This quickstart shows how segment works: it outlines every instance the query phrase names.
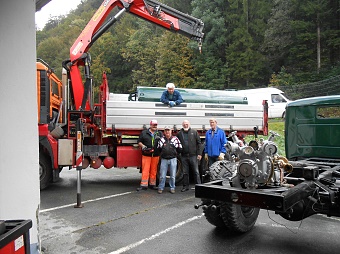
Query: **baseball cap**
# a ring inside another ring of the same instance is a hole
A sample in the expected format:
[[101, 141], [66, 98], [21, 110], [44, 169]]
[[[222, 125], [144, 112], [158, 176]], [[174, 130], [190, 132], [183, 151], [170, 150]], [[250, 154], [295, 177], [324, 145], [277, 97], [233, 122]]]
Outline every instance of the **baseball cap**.
[[171, 127], [167, 125], [167, 126], [164, 127], [164, 130], [171, 130], [172, 128]]
[[157, 125], [158, 124], [157, 120], [151, 120], [150, 123], [150, 125]]

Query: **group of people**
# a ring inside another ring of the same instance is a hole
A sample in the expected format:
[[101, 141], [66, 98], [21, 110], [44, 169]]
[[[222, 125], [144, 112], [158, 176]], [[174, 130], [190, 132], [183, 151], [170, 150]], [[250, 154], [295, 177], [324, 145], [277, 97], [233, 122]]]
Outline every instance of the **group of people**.
[[[208, 163], [209, 166], [215, 162], [223, 159], [226, 152], [225, 143], [226, 145], [226, 137], [224, 131], [218, 127], [216, 119], [212, 118], [209, 121], [211, 129], [206, 132], [205, 141], [205, 145], [202, 145], [198, 132], [190, 127], [190, 123], [187, 119], [182, 122], [182, 127], [176, 136], [173, 135], [171, 126], [164, 126], [164, 133], [158, 130], [158, 124], [157, 120], [150, 120], [150, 127], [142, 132], [138, 139], [138, 144], [142, 151], [142, 174], [140, 186], [136, 191], [151, 189], [157, 189], [159, 194], [163, 193], [165, 186], [166, 176], [169, 168], [170, 174], [169, 184], [170, 188], [170, 193], [174, 194], [176, 186], [177, 158], [180, 158], [182, 166], [184, 179], [183, 180], [183, 186], [181, 192], [189, 191], [189, 172], [193, 170], [194, 176], [194, 180], [196, 184], [201, 184], [201, 177], [198, 168], [198, 162], [202, 159], [203, 149], [204, 151], [204, 158]], [[164, 92], [161, 97], [161, 102], [171, 107], [182, 104], [183, 100], [179, 92], [175, 88], [174, 83], [168, 83]], [[156, 183], [157, 171], [160, 159], [159, 180], [159, 184], [157, 188]]]

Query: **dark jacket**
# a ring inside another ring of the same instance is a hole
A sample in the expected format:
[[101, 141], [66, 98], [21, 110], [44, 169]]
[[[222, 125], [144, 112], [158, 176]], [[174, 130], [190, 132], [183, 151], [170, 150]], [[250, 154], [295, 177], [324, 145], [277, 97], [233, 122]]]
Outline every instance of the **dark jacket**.
[[[153, 134], [151, 133], [149, 129], [145, 130], [143, 130], [138, 139], [137, 143], [142, 142], [148, 149], [144, 151], [142, 151], [142, 155], [153, 157], [155, 156], [159, 156], [160, 152], [157, 148], [160, 138], [163, 137], [163, 133], [162, 132], [158, 130]], [[153, 150], [153, 151], [151, 150], [152, 148]]]
[[181, 142], [183, 148], [182, 151], [182, 155], [185, 156], [193, 156], [202, 155], [202, 154], [204, 147], [201, 142], [200, 136], [196, 130], [189, 128], [188, 132], [187, 130], [188, 136], [188, 142], [185, 142], [185, 133], [186, 131], [182, 128], [177, 135], [177, 136]]
[[182, 146], [180, 140], [175, 136], [171, 136], [168, 140], [165, 136], [161, 138], [158, 144], [158, 147], [161, 151], [161, 158], [166, 159], [171, 159], [176, 158], [179, 153], [181, 153], [182, 149]]
[[170, 100], [169, 97], [169, 93], [167, 90], [163, 92], [161, 97], [160, 100], [163, 103], [167, 105], [169, 105], [169, 101], [170, 101], [174, 101], [176, 105], [178, 105], [182, 103], [183, 101], [182, 97], [179, 91], [175, 90], [174, 89], [173, 98]]

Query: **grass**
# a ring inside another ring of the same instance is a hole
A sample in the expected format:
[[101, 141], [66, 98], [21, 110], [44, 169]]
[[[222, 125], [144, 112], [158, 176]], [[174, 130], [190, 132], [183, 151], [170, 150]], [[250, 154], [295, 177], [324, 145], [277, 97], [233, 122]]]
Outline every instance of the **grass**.
[[[284, 133], [284, 122], [282, 119], [276, 118], [274, 119], [269, 119], [268, 123], [269, 131], [273, 131], [280, 135], [278, 136], [276, 136], [274, 141], [278, 147], [278, 154], [281, 156], [285, 156], [285, 149], [284, 144], [285, 140]], [[247, 136], [245, 139], [247, 143], [255, 138], [253, 137], [255, 136]], [[270, 132], [268, 136], [264, 136], [260, 135], [259, 134], [258, 139], [262, 138], [265, 140], [267, 140], [269, 138], [270, 134]]]

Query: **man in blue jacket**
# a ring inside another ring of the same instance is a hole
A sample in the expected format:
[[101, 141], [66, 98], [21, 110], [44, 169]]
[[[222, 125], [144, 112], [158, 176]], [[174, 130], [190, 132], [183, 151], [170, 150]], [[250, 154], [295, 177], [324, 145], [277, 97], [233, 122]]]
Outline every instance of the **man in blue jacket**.
[[216, 119], [212, 118], [209, 121], [211, 129], [206, 132], [205, 143], [205, 148], [204, 150], [205, 154], [205, 158], [208, 162], [209, 167], [215, 162], [219, 160], [223, 160], [226, 152], [226, 150], [225, 146], [227, 141], [226, 140], [226, 136], [224, 131], [217, 126], [217, 122]]
[[169, 106], [169, 107], [173, 107], [177, 105], [180, 105], [183, 101], [182, 97], [179, 91], [175, 90], [175, 85], [172, 83], [168, 83], [166, 86], [167, 90], [163, 92], [160, 101], [163, 103]]

